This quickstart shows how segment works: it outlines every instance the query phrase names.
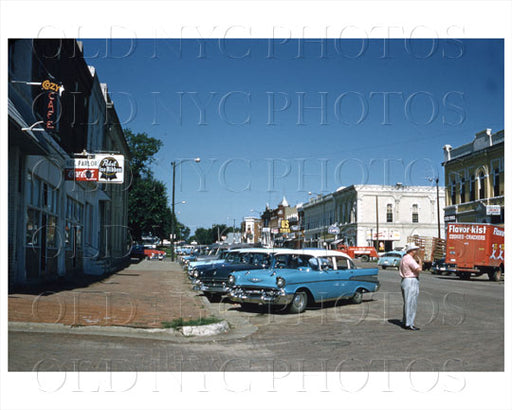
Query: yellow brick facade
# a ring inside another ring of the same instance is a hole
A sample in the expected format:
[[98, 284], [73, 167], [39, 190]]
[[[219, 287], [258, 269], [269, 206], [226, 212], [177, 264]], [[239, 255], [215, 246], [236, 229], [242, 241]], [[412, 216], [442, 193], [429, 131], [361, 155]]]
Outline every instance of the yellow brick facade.
[[504, 220], [504, 130], [493, 134], [490, 129], [477, 133], [473, 141], [467, 144], [454, 148], [448, 145], [444, 147], [445, 160], [443, 164], [445, 168], [445, 222], [484, 222], [502, 224]]

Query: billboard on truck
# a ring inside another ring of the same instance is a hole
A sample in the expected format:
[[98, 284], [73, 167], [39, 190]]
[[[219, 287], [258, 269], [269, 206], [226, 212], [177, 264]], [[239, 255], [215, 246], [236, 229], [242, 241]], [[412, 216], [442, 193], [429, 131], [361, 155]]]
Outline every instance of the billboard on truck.
[[472, 273], [476, 275], [487, 274], [491, 280], [500, 280], [501, 276], [504, 271], [504, 240], [505, 234], [504, 227], [490, 224], [466, 223], [454, 223], [447, 226], [447, 238], [446, 247], [447, 251], [446, 262], [455, 265], [457, 274], [462, 278], [468, 279]]

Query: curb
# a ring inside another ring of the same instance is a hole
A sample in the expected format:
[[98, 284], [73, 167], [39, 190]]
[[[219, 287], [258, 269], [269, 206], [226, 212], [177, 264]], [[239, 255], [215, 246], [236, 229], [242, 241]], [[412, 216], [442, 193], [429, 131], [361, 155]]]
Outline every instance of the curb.
[[180, 329], [183, 336], [211, 336], [229, 332], [230, 326], [227, 321], [223, 320], [222, 322], [207, 325], [199, 326], [184, 326]]
[[177, 330], [170, 328], [138, 328], [119, 326], [85, 326], [75, 327], [67, 325], [47, 323], [13, 322], [8, 322], [8, 331], [21, 332], [30, 332], [72, 334], [93, 335], [121, 337], [155, 338], [180, 342], [190, 341], [197, 337], [202, 337], [213, 336], [229, 332], [230, 327], [229, 323], [224, 320], [221, 322], [209, 325], [197, 326], [185, 326]]

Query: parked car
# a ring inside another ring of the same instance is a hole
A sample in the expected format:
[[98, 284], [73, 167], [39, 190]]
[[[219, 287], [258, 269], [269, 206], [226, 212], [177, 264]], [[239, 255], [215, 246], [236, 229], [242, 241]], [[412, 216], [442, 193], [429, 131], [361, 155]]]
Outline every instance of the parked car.
[[379, 259], [377, 263], [378, 266], [382, 267], [382, 269], [385, 269], [389, 267], [394, 267], [398, 268], [400, 264], [402, 258], [405, 254], [405, 252], [403, 251], [390, 251], [392, 252], [387, 252], [382, 255]]
[[198, 277], [198, 272], [216, 265], [224, 263], [226, 261], [226, 257], [231, 253], [238, 251], [236, 250], [231, 250], [227, 248], [222, 248], [224, 249], [219, 249], [216, 253], [212, 255], [207, 258], [202, 258], [188, 263], [186, 268], [189, 276], [189, 279], [193, 280]]
[[166, 256], [166, 252], [142, 245], [136, 244], [132, 246], [130, 253], [130, 258], [147, 259], [157, 259], [162, 260]]
[[269, 268], [271, 264], [271, 255], [276, 251], [271, 249], [255, 248], [257, 249], [240, 249], [230, 252], [223, 263], [206, 266], [195, 274], [195, 284], [194, 289], [202, 291], [207, 298], [211, 301], [220, 301], [223, 295], [227, 294], [230, 290], [227, 286], [227, 281], [230, 274], [239, 271], [246, 271]]
[[342, 252], [326, 250], [287, 250], [275, 252], [271, 269], [256, 270], [235, 272], [228, 277], [229, 295], [230, 299], [241, 304], [266, 304], [286, 307], [290, 313], [302, 313], [310, 303], [315, 303], [345, 299], [351, 299], [353, 303], [361, 303], [364, 292], [374, 292], [379, 289], [378, 268], [358, 269], [351, 258]]

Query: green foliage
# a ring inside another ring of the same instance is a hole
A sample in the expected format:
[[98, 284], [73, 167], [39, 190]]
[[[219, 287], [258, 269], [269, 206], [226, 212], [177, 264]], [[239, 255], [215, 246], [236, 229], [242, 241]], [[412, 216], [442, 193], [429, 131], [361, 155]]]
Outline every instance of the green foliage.
[[172, 230], [172, 224], [176, 225], [176, 231], [181, 239], [187, 239], [191, 230], [177, 221], [168, 204], [167, 190], [164, 183], [154, 178], [150, 166], [154, 161], [154, 156], [162, 146], [162, 141], [150, 137], [145, 133], [134, 134], [128, 128], [124, 132], [130, 151], [130, 157], [129, 164], [132, 171], [133, 177], [128, 196], [128, 212], [129, 226], [134, 240], [139, 241], [142, 235], [150, 233], [160, 238], [169, 238]]
[[219, 240], [222, 240], [222, 236], [224, 236], [228, 233], [233, 232], [233, 228], [229, 227], [224, 224], [216, 224], [209, 228], [200, 228], [196, 229], [195, 234], [190, 238], [200, 244], [210, 244], [214, 243]]
[[158, 152], [162, 145], [162, 141], [148, 136], [146, 133], [139, 133], [135, 134], [129, 129], [125, 129], [124, 132], [125, 136], [130, 152], [130, 165], [134, 178], [141, 177], [147, 177], [152, 178], [153, 175], [150, 166], [154, 161], [154, 155]]

